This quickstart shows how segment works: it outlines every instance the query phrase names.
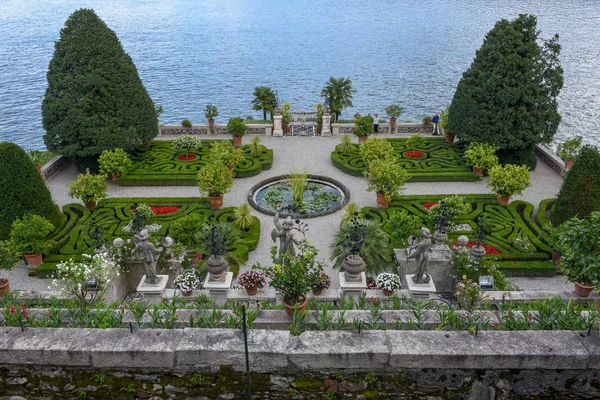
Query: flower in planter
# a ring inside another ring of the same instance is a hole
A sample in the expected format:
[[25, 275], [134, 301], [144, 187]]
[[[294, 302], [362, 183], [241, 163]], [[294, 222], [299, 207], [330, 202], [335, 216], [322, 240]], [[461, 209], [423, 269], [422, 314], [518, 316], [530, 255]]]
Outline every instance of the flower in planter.
[[424, 156], [424, 153], [420, 151], [416, 150], [414, 151], [409, 151], [405, 153], [406, 157], [411, 158], [420, 158]]
[[456, 288], [455, 296], [460, 307], [463, 309], [470, 311], [478, 304], [480, 303], [485, 296], [480, 291], [477, 283], [468, 278], [466, 275], [462, 275], [462, 279], [457, 283]]
[[179, 210], [182, 207], [176, 206], [151, 206], [149, 207], [155, 215], [164, 215], [173, 213]]
[[376, 283], [379, 288], [383, 290], [393, 291], [401, 288], [401, 282], [399, 277], [397, 274], [389, 273], [380, 273], [376, 279]]
[[331, 277], [322, 271], [320, 272], [315, 272], [309, 273], [309, 278], [311, 282], [311, 286], [312, 290], [317, 292], [320, 291], [325, 290], [329, 288], [331, 283]]
[[174, 286], [180, 290], [185, 293], [197, 289], [201, 286], [200, 278], [198, 272], [194, 269], [188, 269], [183, 272], [176, 278], [174, 282]]
[[238, 277], [238, 282], [242, 288], [247, 289], [261, 289], [266, 286], [266, 282], [265, 275], [259, 271], [251, 270], [243, 273]]
[[367, 285], [367, 289], [374, 290], [378, 290], [379, 288], [376, 283], [375, 278], [371, 277], [367, 277], [366, 280]]

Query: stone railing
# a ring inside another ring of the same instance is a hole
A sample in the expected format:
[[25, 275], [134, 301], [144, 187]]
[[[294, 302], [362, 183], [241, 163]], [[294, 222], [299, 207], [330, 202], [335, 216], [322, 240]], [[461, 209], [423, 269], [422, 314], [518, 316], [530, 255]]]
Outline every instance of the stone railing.
[[[212, 134], [225, 135], [229, 134], [225, 124], [215, 124], [213, 128], [210, 128], [208, 124], [205, 125], [201, 124], [199, 125], [193, 125], [190, 129], [182, 127], [181, 125], [163, 125], [159, 126], [159, 136], [178, 135], [188, 134], [197, 135], [207, 135]], [[268, 124], [247, 124], [248, 129], [247, 134], [257, 134], [272, 135], [272, 125]]]
[[538, 144], [535, 148], [535, 152], [537, 157], [555, 171], [563, 177], [565, 173], [565, 162], [559, 157], [549, 148], [543, 145]]
[[[432, 127], [430, 126], [426, 126], [421, 123], [397, 123], [392, 133], [395, 134], [412, 134], [417, 133], [426, 134], [431, 133]], [[353, 132], [354, 124], [350, 123], [332, 123], [332, 135], [346, 134], [350, 134]], [[390, 123], [380, 123], [378, 129], [379, 127], [379, 133], [384, 134], [390, 134]]]
[[58, 155], [51, 159], [49, 162], [42, 166], [40, 172], [44, 179], [47, 180], [64, 168], [69, 165], [70, 161], [68, 157]]

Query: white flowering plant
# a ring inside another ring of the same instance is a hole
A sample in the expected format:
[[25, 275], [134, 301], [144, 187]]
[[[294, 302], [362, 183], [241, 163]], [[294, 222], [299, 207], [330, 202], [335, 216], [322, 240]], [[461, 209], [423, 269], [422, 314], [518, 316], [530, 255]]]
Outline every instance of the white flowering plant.
[[[119, 270], [115, 262], [111, 260], [107, 253], [100, 253], [92, 256], [87, 254], [83, 254], [85, 260], [79, 262], [71, 260], [57, 265], [57, 277], [62, 280], [64, 287], [60, 289], [62, 293], [71, 294], [79, 303], [82, 309], [90, 305], [101, 299], [107, 286], [110, 281], [119, 275]], [[59, 283], [55, 279], [52, 283], [52, 287], [57, 288]]]
[[180, 274], [174, 281], [174, 286], [180, 290], [185, 293], [197, 289], [201, 286], [201, 281], [197, 270], [193, 269], [187, 269]]
[[186, 134], [179, 137], [173, 140], [172, 143], [173, 149], [178, 153], [184, 153], [187, 155], [202, 146], [201, 140], [197, 137], [190, 135]]
[[401, 282], [400, 278], [397, 274], [389, 273], [382, 273], [377, 276], [376, 281], [377, 286], [381, 289], [391, 291], [397, 290], [401, 288]]

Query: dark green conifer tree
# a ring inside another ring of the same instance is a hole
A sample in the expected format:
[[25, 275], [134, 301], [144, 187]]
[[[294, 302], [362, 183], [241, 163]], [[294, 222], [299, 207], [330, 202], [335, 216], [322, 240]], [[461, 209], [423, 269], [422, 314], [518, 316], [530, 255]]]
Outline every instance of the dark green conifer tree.
[[0, 148], [0, 240], [8, 240], [12, 222], [17, 218], [21, 218], [27, 213], [32, 213], [45, 217], [56, 227], [60, 227], [64, 217], [52, 199], [46, 184], [27, 153], [17, 145], [9, 142], [1, 142]]
[[48, 85], [42, 105], [43, 125], [46, 131], [44, 138], [47, 148], [56, 153], [81, 159], [97, 159], [103, 150], [121, 148], [128, 151], [158, 135], [156, 112], [153, 103], [141, 81], [131, 57], [124, 51], [115, 33], [90, 9], [81, 9], [74, 12], [66, 22], [55, 45], [54, 55], [50, 62], [47, 75]]
[[600, 211], [600, 153], [596, 147], [590, 146], [584, 146], [582, 149], [573, 166], [567, 173], [551, 212], [550, 219], [554, 226], [558, 226], [570, 218], [575, 217], [582, 219], [587, 217], [592, 211]]
[[486, 36], [471, 65], [459, 82], [449, 110], [449, 130], [467, 141], [487, 143], [501, 147], [497, 154], [503, 164], [526, 164], [533, 170], [536, 165], [534, 149], [537, 143], [551, 143], [561, 119], [557, 106], [557, 97], [563, 85], [563, 72], [558, 59], [560, 48], [557, 34], [550, 40], [542, 41], [536, 28], [536, 17], [531, 15], [521, 15], [513, 21], [500, 20]]

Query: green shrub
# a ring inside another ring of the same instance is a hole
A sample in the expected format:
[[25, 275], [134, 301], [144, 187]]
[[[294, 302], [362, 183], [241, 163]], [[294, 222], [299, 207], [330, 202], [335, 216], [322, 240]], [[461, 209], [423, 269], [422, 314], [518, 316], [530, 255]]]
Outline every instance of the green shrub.
[[418, 148], [421, 148], [425, 143], [424, 137], [421, 134], [417, 133], [412, 135], [407, 139], [407, 146], [411, 148], [412, 148], [413, 151]]
[[97, 201], [106, 197], [107, 193], [108, 185], [105, 179], [102, 175], [92, 175], [88, 169], [85, 174], [79, 174], [76, 180], [70, 183], [69, 188], [69, 197], [81, 199], [85, 203]]
[[196, 239], [196, 234], [201, 231], [207, 222], [206, 215], [195, 213], [190, 213], [171, 222], [168, 233], [175, 241], [184, 245], [189, 250], [200, 248], [200, 244]]
[[369, 136], [373, 132], [374, 126], [374, 120], [372, 116], [364, 116], [359, 118], [354, 121], [354, 125], [353, 134], [357, 136]]
[[341, 135], [340, 140], [339, 150], [342, 154], [346, 156], [353, 150], [355, 146], [348, 135]]
[[384, 108], [387, 115], [391, 118], [396, 118], [403, 114], [405, 108], [401, 106], [396, 104], [392, 104]]
[[252, 215], [252, 211], [250, 207], [247, 203], [243, 203], [235, 207], [233, 217], [233, 224], [238, 228], [243, 231], [248, 231], [257, 222], [257, 218]]
[[1, 142], [0, 148], [0, 240], [8, 239], [12, 223], [17, 218], [21, 218], [27, 213], [37, 214], [46, 218], [56, 227], [62, 226], [65, 218], [53, 201], [50, 193], [43, 179], [25, 151], [15, 144], [7, 142]]
[[423, 225], [423, 221], [418, 216], [411, 214], [410, 215], [406, 209], [395, 209], [389, 212], [389, 220], [386, 226], [386, 231], [390, 233], [395, 243], [399, 243], [401, 247], [406, 247], [408, 242], [408, 237], [419, 234]]
[[243, 118], [237, 117], [233, 117], [228, 121], [227, 125], [227, 129], [228, 133], [232, 135], [234, 137], [241, 137], [245, 135], [248, 129], [247, 126], [242, 119]]
[[374, 162], [369, 170], [364, 171], [364, 174], [368, 182], [367, 190], [383, 194], [388, 201], [390, 200], [392, 195], [396, 195], [403, 188], [408, 178], [408, 174], [404, 168], [403, 168], [393, 160], [379, 160]]
[[233, 144], [229, 141], [215, 141], [210, 148], [208, 158], [210, 163], [219, 163], [224, 165], [230, 168], [234, 168], [245, 160], [244, 152], [241, 148], [233, 146]]
[[499, 165], [492, 168], [489, 173], [490, 177], [488, 184], [492, 191], [502, 196], [511, 196], [515, 194], [522, 194], [523, 190], [531, 185], [529, 172], [529, 168], [525, 165], [520, 166], [508, 164], [504, 166]]
[[422, 122], [424, 126], [428, 126], [432, 124], [432, 117], [428, 115], [423, 118]]
[[128, 154], [122, 149], [118, 148], [114, 150], [104, 150], [100, 156], [98, 161], [99, 163], [101, 173], [106, 174], [125, 174], [132, 164]]
[[251, 140], [249, 145], [250, 147], [250, 153], [252, 157], [258, 157], [260, 153], [260, 143], [261, 141], [260, 136], [253, 136]]
[[493, 146], [486, 143], [481, 143], [471, 142], [464, 154], [464, 157], [468, 164], [475, 168], [483, 170], [489, 170], [498, 164], [498, 158], [496, 155], [496, 151], [500, 148], [497, 146]]
[[566, 141], [561, 145], [560, 145], [558, 153], [561, 158], [566, 161], [575, 161], [581, 150], [582, 139], [581, 135], [577, 137], [573, 138]]
[[187, 129], [191, 129], [192, 127], [192, 123], [187, 119], [183, 119], [181, 123], [182, 127], [186, 128]]
[[584, 218], [594, 211], [600, 211], [600, 154], [597, 148], [592, 146], [584, 146], [579, 156], [572, 167], [567, 173], [556, 200], [552, 208], [550, 220], [555, 227], [573, 217]]
[[391, 144], [388, 140], [380, 138], [373, 138], [363, 143], [359, 146], [359, 151], [364, 164], [367, 169], [375, 162], [381, 160], [391, 160], [393, 157], [393, 149]]
[[211, 196], [219, 196], [229, 192], [233, 184], [233, 174], [227, 167], [219, 163], [210, 163], [201, 168], [197, 175], [197, 182], [201, 193]]
[[213, 105], [210, 104], [206, 106], [204, 111], [205, 117], [209, 120], [213, 119], [219, 115], [219, 113], [217, 107]]
[[17, 218], [12, 224], [12, 228], [10, 234], [10, 242], [12, 247], [18, 252], [24, 254], [41, 254], [50, 250], [54, 245], [53, 241], [45, 239], [55, 228], [53, 224], [43, 217], [33, 214], [27, 214], [21, 219]]

